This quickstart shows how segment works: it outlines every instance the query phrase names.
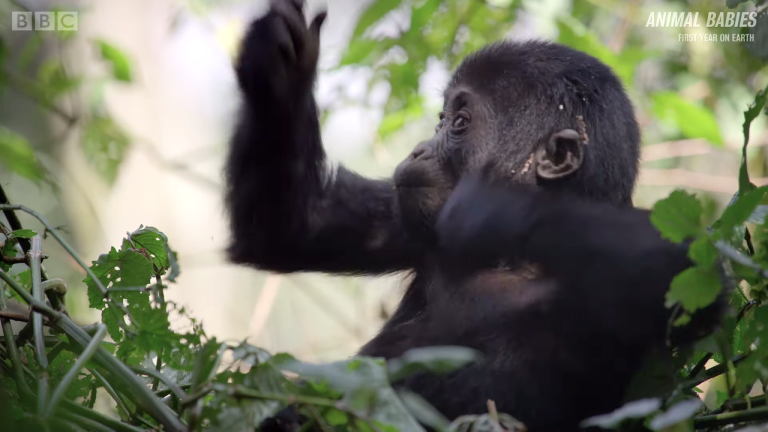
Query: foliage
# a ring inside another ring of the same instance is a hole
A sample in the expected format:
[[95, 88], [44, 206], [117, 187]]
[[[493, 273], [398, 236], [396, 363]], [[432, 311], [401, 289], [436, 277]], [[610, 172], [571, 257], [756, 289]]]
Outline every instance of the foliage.
[[[476, 352], [458, 346], [414, 350], [389, 361], [360, 357], [324, 365], [304, 363], [287, 354], [271, 354], [247, 343], [225, 343], [210, 337], [184, 307], [166, 300], [164, 292], [181, 271], [167, 237], [155, 227], [140, 227], [88, 266], [46, 221], [29, 209], [0, 202], [8, 223], [0, 223], [0, 324], [5, 335], [0, 344], [0, 412], [4, 430], [252, 430], [283, 406], [293, 405], [311, 422], [331, 431], [421, 431], [418, 421], [439, 430], [519, 430], [521, 425], [489, 404], [488, 414], [462, 417], [449, 422], [417, 395], [390, 387], [392, 381], [424, 370], [442, 374], [480, 359]], [[693, 267], [674, 278], [665, 303], [675, 313], [669, 330], [690, 323], [695, 312], [723, 298], [732, 308], [721, 331], [700, 342], [692, 355], [679, 352], [672, 368], [653, 363], [637, 377], [649, 394], [609, 413], [586, 420], [584, 425], [621, 430], [639, 426], [654, 430], [720, 429], [768, 420], [767, 396], [748, 397], [752, 384], [768, 382], [768, 311], [768, 216], [767, 188], [754, 186], [748, 171], [750, 126], [764, 111], [768, 89], [760, 91], [744, 115], [739, 189], [715, 223], [705, 227], [707, 205], [700, 196], [677, 190], [655, 204], [651, 220], [670, 242], [688, 242]], [[765, 26], [740, 31], [755, 33], [760, 43], [753, 47], [711, 48], [715, 59], [730, 66], [716, 75], [692, 67], [689, 52], [659, 52], [634, 29], [625, 34], [619, 47], [606, 45], [606, 30], [597, 24], [618, 12], [605, 7], [612, 2], [573, 2], [571, 12], [556, 17], [557, 41], [591, 54], [612, 67], [628, 89], [656, 139], [702, 139], [716, 146], [724, 146], [725, 130], [719, 110], [738, 90], [753, 93], [761, 58], [766, 58]], [[390, 89], [378, 135], [384, 139], [425, 112], [419, 81], [431, 59], [451, 69], [468, 53], [507, 34], [524, 1], [429, 0], [372, 0], [360, 18], [339, 67], [372, 69], [370, 88], [385, 82]], [[32, 31], [20, 55], [13, 56], [0, 36], [0, 97], [8, 87], [26, 96], [67, 124], [67, 132], [80, 128], [81, 149], [94, 170], [113, 183], [132, 144], [131, 136], [110, 115], [103, 100], [104, 86], [130, 84], [134, 75], [130, 58], [108, 40], [89, 41], [104, 68], [100, 76], [73, 76], [59, 57], [36, 63], [46, 36]], [[60, 280], [48, 277], [40, 265], [40, 235], [52, 235], [85, 271], [89, 305], [102, 313], [100, 322], [83, 328], [73, 323], [62, 306], [66, 288]], [[49, 175], [28, 138], [9, 125], [0, 126], [0, 164], [24, 178], [38, 183]], [[714, 408], [702, 406], [695, 387], [712, 377], [726, 381]], [[642, 62], [656, 63], [666, 85], [650, 87], [637, 79]], [[45, 228], [36, 232], [12, 222], [17, 211], [30, 212]], [[93, 409], [103, 393], [114, 401], [119, 421]], [[709, 96], [694, 99], [679, 92], [691, 82], [705, 83]], [[64, 98], [79, 98], [89, 96], [75, 113], [64, 108]], [[381, 31], [382, 23], [394, 20], [408, 22], [393, 34]], [[13, 302], [31, 306], [29, 317], [10, 311]], [[54, 32], [49, 36], [65, 46], [73, 39], [68, 34]], [[727, 0], [727, 6], [745, 8], [745, 0]], [[618, 15], [631, 22], [632, 5]], [[11, 327], [12, 320], [26, 323], [20, 331]], [[206, 8], [211, 0], [195, 1]], [[661, 381], [650, 373], [664, 372]], [[710, 359], [718, 365], [704, 369]]]

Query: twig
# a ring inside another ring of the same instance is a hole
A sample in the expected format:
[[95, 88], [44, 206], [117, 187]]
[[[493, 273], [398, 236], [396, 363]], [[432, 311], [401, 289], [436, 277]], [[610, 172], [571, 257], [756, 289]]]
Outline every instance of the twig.
[[[43, 316], [41, 313], [33, 311], [32, 316], [32, 324], [34, 344], [37, 363], [39, 368], [38, 375], [38, 413], [44, 413], [48, 400], [49, 383], [48, 382], [48, 361], [46, 351], [44, 335]], [[42, 240], [40, 236], [36, 235], [31, 240], [31, 248], [26, 254], [31, 272], [32, 284], [32, 295], [40, 304], [45, 304], [45, 298], [44, 291], [41, 284], [41, 274]]]
[[6, 312], [0, 311], [0, 318], [6, 318], [10, 320], [22, 322], [28, 322], [29, 320], [28, 316], [23, 315], [9, 312]]
[[750, 410], [738, 411], [713, 415], [710, 415], [694, 418], [694, 429], [701, 429], [719, 426], [729, 424], [736, 424], [751, 421], [768, 419], [768, 406], [763, 406], [758, 408], [754, 408]]
[[87, 369], [96, 379], [113, 399], [116, 403], [118, 409], [123, 412], [125, 418], [127, 419], [131, 417], [131, 413], [127, 406], [118, 393], [114, 389], [111, 385], [101, 374], [98, 370], [94, 369]]

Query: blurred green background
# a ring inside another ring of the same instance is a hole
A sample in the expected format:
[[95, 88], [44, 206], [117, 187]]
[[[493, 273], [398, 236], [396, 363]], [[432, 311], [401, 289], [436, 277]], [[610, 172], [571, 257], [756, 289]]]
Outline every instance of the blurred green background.
[[[339, 278], [309, 274], [285, 276], [268, 275], [226, 264], [222, 251], [229, 237], [222, 202], [222, 165], [239, 98], [230, 64], [245, 25], [268, 6], [265, 1], [219, 0], [84, 0], [76, 2], [0, 0], [0, 182], [13, 203], [32, 207], [63, 229], [82, 257], [92, 260], [141, 224], [155, 226], [167, 234], [185, 271], [166, 294], [202, 320], [208, 334], [227, 340], [248, 340], [273, 352], [289, 351], [306, 360], [330, 360], [348, 356], [375, 333], [399, 299], [403, 276], [380, 278]], [[317, 96], [322, 110], [323, 136], [330, 158], [369, 176], [387, 176], [418, 141], [432, 135], [450, 71], [468, 53], [499, 38], [542, 38], [562, 43], [592, 54], [615, 69], [631, 97], [643, 132], [643, 165], [634, 203], [645, 208], [680, 186], [707, 197], [709, 215], [715, 216], [736, 190], [742, 138], [743, 111], [768, 80], [761, 58], [768, 57], [764, 6], [751, 2], [728, 1], [516, 0], [329, 0], [308, 2], [308, 16], [324, 8], [330, 12], [323, 29]], [[646, 28], [650, 13], [699, 12], [702, 24], [708, 12], [758, 11], [756, 28]], [[85, 324], [95, 318], [87, 308], [83, 274], [58, 245], [48, 239], [44, 245], [48, 273], [68, 280], [70, 314]], [[12, 31], [12, 11], [79, 11], [78, 31]], [[753, 124], [748, 158], [752, 179], [757, 185], [768, 184], [765, 120], [763, 116]], [[683, 42], [684, 34], [753, 34], [753, 42]], [[38, 226], [22, 215], [25, 226]]]

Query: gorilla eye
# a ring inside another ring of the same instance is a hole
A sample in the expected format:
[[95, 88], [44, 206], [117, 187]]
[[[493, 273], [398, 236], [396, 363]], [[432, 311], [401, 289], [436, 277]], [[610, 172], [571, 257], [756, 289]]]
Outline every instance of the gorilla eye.
[[435, 128], [435, 133], [436, 133], [441, 129], [444, 124], [445, 118], [445, 113], [443, 112], [442, 111], [439, 115], [439, 120], [440, 120], [438, 124]]

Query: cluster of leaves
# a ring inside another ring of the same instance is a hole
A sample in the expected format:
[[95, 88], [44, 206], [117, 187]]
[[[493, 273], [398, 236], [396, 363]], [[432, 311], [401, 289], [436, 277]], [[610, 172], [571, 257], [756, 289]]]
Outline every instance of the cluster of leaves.
[[[418, 1], [408, 0], [377, 0], [368, 6], [358, 21], [349, 45], [338, 66], [370, 67], [373, 71], [373, 77], [369, 84], [369, 89], [381, 81], [390, 85], [389, 97], [384, 107], [384, 116], [379, 128], [379, 135], [383, 138], [403, 127], [408, 121], [420, 118], [423, 114], [423, 101], [419, 94], [419, 79], [426, 70], [428, 60], [434, 58], [447, 61], [452, 69], [466, 55], [480, 48], [490, 40], [500, 39], [508, 29], [520, 5], [519, 1], [431, 0]], [[391, 18], [407, 18], [408, 24], [394, 35], [381, 36], [376, 24]]]
[[[123, 84], [132, 83], [132, 68], [127, 56], [118, 48], [104, 40], [95, 39], [88, 42], [94, 53], [104, 64], [104, 72], [97, 76], [73, 74], [61, 53], [67, 51], [74, 39], [74, 31], [58, 30], [52, 32], [24, 32], [24, 45], [19, 49], [11, 51], [6, 41], [0, 34], [0, 97], [9, 98], [11, 93], [25, 97], [63, 122], [66, 136], [56, 138], [62, 140], [77, 128], [81, 131], [81, 148], [84, 155], [93, 168], [110, 184], [116, 179], [119, 167], [128, 151], [131, 141], [129, 135], [111, 115], [104, 101], [105, 88], [114, 83]], [[45, 149], [33, 147], [25, 132], [0, 122], [0, 165], [25, 178], [37, 182], [50, 179], [50, 172], [37, 156], [37, 152]], [[55, 55], [50, 55], [54, 44], [58, 48]]]
[[[721, 330], [697, 343], [694, 354], [681, 359], [685, 364], [671, 372], [656, 389], [654, 397], [633, 401], [612, 413], [588, 419], [584, 425], [621, 429], [640, 422], [652, 430], [683, 430], [706, 429], [752, 422], [765, 422], [768, 417], [765, 392], [768, 381], [768, 307], [768, 243], [768, 186], [757, 187], [750, 181], [746, 164], [746, 154], [751, 122], [765, 109], [768, 92], [767, 87], [757, 95], [754, 102], [745, 113], [743, 158], [740, 171], [739, 189], [718, 220], [709, 227], [702, 226], [703, 206], [697, 197], [680, 189], [654, 205], [651, 220], [664, 237], [676, 243], [689, 242], [689, 257], [695, 265], [675, 277], [666, 296], [666, 306], [676, 311], [669, 325], [671, 329], [689, 324], [696, 311], [712, 306], [717, 301], [729, 301], [732, 313], [727, 314]], [[715, 405], [706, 408], [696, 393], [701, 392], [696, 386], [712, 378], [723, 380], [723, 390], [716, 389]], [[651, 369], [641, 373], [636, 380], [651, 382]], [[763, 387], [760, 396], [749, 397], [756, 384]], [[710, 360], [716, 361], [717, 365], [704, 370]]]
[[[119, 249], [114, 247], [87, 266], [53, 228], [34, 211], [3, 203], [0, 208], [8, 216], [14, 211], [26, 211], [36, 217], [85, 270], [90, 306], [101, 311], [101, 323], [83, 328], [74, 325], [59, 302], [48, 302], [42, 293], [66, 294], [60, 280], [49, 280], [40, 265], [40, 236], [34, 231], [0, 223], [2, 260], [0, 271], [0, 323], [5, 334], [0, 351], [0, 406], [4, 406], [3, 430], [126, 431], [157, 429], [178, 431], [197, 430], [252, 430], [287, 405], [293, 405], [310, 424], [318, 424], [325, 430], [348, 431], [424, 431], [419, 421], [440, 430], [490, 430], [506, 425], [510, 431], [518, 422], [491, 409], [487, 415], [462, 417], [451, 424], [417, 395], [391, 388], [390, 382], [420, 371], [444, 373], [481, 359], [475, 351], [460, 347], [437, 347], [413, 350], [387, 363], [380, 359], [361, 357], [324, 365], [301, 362], [287, 354], [273, 355], [245, 342], [234, 346], [207, 337], [201, 326], [180, 307], [164, 299], [165, 282], [173, 282], [181, 270], [164, 234], [153, 227], [142, 227], [126, 235]], [[114, 402], [119, 421], [94, 409], [101, 388]], [[10, 303], [26, 304], [28, 315], [11, 312]], [[11, 320], [28, 322], [20, 331], [13, 331]], [[301, 382], [287, 378], [292, 373], [301, 378]]]

